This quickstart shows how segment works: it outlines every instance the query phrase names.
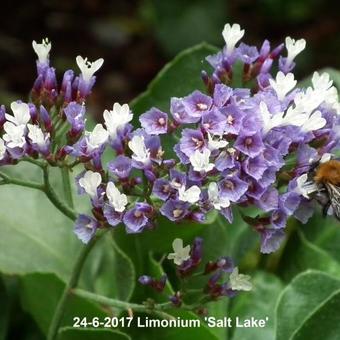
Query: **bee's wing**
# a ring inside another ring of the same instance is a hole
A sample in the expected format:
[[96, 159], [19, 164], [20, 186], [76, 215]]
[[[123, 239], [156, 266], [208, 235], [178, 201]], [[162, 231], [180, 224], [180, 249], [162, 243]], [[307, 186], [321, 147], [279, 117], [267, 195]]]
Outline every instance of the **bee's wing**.
[[330, 183], [325, 183], [326, 188], [328, 192], [331, 205], [333, 209], [333, 212], [335, 216], [339, 221], [340, 219], [340, 187], [338, 186], [336, 186]]

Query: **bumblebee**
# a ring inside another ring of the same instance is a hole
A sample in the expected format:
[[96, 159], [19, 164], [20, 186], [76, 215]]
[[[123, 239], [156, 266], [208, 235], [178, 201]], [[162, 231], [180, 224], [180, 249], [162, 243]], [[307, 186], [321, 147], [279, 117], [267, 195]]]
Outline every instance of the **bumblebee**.
[[326, 215], [332, 212], [335, 217], [340, 221], [340, 160], [329, 160], [329, 161], [322, 163], [317, 164], [314, 171], [314, 175], [313, 179], [318, 188], [318, 192], [315, 197], [318, 201], [323, 207], [323, 211], [325, 215]]

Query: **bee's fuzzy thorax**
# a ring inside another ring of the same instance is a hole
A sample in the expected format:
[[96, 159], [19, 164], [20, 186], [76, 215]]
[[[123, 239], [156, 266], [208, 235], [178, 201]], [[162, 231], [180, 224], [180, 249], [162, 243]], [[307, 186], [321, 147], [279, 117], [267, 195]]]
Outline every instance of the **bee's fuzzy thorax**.
[[316, 171], [316, 173], [314, 177], [314, 181], [319, 184], [320, 183], [330, 183], [334, 185], [340, 185], [340, 161], [336, 160], [332, 160], [325, 163], [319, 165]]

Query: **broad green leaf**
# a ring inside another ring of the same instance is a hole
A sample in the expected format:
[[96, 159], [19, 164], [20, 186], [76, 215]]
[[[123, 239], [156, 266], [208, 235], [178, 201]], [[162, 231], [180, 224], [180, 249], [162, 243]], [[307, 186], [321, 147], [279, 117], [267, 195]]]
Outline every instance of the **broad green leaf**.
[[276, 340], [301, 339], [315, 339], [315, 336], [321, 336], [325, 339], [338, 339], [340, 332], [339, 323], [340, 293], [340, 280], [322, 272], [314, 271], [306, 271], [295, 277], [292, 281], [283, 291], [278, 300], [276, 311]]
[[333, 217], [329, 217], [325, 218], [319, 214], [315, 214], [312, 219], [310, 219], [307, 225], [301, 226], [302, 231], [307, 240], [314, 244], [316, 246], [322, 249], [331, 256], [340, 264], [340, 222]]
[[[21, 284], [20, 295], [23, 309], [30, 313], [42, 331], [46, 334], [57, 304], [65, 286], [63, 282], [53, 274], [46, 274], [34, 273], [20, 277]], [[107, 314], [95, 304], [79, 297], [70, 295], [66, 305], [65, 314], [63, 318], [62, 325], [73, 325], [73, 317], [85, 317], [89, 318], [96, 317], [104, 318]]]
[[154, 106], [159, 108], [167, 113], [169, 110], [171, 97], [182, 97], [195, 90], [200, 90], [204, 92], [205, 88], [200, 76], [202, 69], [210, 69], [205, 59], [206, 56], [217, 52], [216, 48], [205, 43], [203, 43], [187, 49], [180, 53], [162, 69], [149, 85], [146, 91], [132, 101], [130, 105], [131, 105], [133, 111], [136, 115], [135, 117]]
[[115, 330], [99, 328], [88, 328], [84, 329], [78, 328], [65, 327], [60, 330], [58, 335], [57, 340], [127, 340], [132, 339], [128, 335], [119, 331]]
[[117, 245], [111, 233], [106, 233], [97, 243], [93, 250], [91, 252], [87, 260], [82, 277], [86, 289], [93, 291], [99, 294], [125, 301], [129, 300], [134, 290], [136, 279], [135, 271], [133, 262], [130, 259]]
[[[230, 338], [233, 340], [270, 340], [274, 339], [275, 332], [274, 325], [274, 313], [276, 301], [283, 287], [282, 282], [274, 275], [264, 272], [258, 272], [252, 277], [253, 289], [249, 292], [240, 292], [238, 296], [231, 300], [231, 304], [229, 316], [232, 318], [234, 326], [232, 330], [232, 335]], [[257, 319], [264, 319], [268, 318], [264, 328], [235, 328], [236, 317], [238, 317], [241, 323], [245, 319], [253, 317]]]
[[288, 281], [299, 273], [308, 269], [316, 269], [337, 277], [340, 278], [340, 264], [329, 254], [326, 251], [307, 240], [302, 231], [298, 230], [290, 239], [282, 256], [282, 260], [279, 267], [284, 278]]
[[[0, 197], [1, 201], [0, 214], [1, 218], [0, 227], [0, 232], [1, 236], [0, 241], [0, 271], [7, 274], [23, 274], [35, 272], [53, 272], [63, 279], [67, 279], [69, 275], [73, 260], [82, 244], [76, 238], [73, 232], [73, 223], [62, 215], [48, 200], [43, 193], [31, 188], [27, 188], [11, 185], [0, 186]], [[32, 165], [23, 164], [19, 164], [14, 167], [6, 167], [5, 169], [10, 172], [10, 176], [16, 176], [22, 179], [41, 180], [41, 171]], [[59, 188], [55, 184], [54, 188]]]

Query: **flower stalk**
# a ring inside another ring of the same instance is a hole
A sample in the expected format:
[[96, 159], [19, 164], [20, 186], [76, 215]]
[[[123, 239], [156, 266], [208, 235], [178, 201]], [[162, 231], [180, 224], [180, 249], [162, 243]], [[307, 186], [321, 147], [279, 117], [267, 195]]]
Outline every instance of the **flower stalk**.
[[88, 255], [96, 242], [103, 234], [98, 233], [97, 236], [92, 239], [87, 245], [82, 248], [78, 257], [74, 265], [71, 276], [68, 283], [65, 287], [54, 313], [50, 326], [48, 331], [47, 340], [53, 340], [56, 338], [58, 331], [60, 325], [64, 314], [68, 297], [71, 291], [78, 283], [81, 272], [84, 264]]

